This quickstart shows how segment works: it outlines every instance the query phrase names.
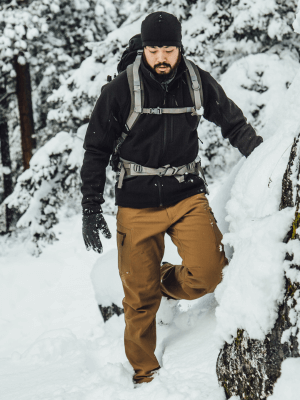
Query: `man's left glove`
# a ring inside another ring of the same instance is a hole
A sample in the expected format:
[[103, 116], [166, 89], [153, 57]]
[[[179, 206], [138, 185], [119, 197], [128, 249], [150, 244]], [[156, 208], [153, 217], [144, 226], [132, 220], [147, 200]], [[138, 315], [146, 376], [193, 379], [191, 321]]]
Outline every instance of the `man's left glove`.
[[104, 218], [102, 213], [96, 213], [94, 214], [83, 215], [83, 222], [82, 231], [83, 237], [87, 250], [90, 250], [90, 248], [99, 253], [103, 253], [103, 247], [100, 239], [99, 230], [107, 239], [111, 238], [111, 234], [107, 224]]

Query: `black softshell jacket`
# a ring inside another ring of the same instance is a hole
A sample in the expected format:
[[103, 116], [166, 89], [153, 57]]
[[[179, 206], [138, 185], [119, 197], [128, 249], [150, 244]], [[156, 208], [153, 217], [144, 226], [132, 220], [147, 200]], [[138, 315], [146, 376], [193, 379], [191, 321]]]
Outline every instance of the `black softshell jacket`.
[[[130, 111], [131, 97], [126, 71], [124, 71], [104, 87], [91, 115], [84, 143], [85, 154], [81, 171], [83, 200], [82, 198], [83, 213], [96, 213], [101, 211], [101, 205], [104, 201], [103, 194], [106, 176], [106, 168], [116, 140], [122, 132]], [[148, 167], [157, 168], [169, 164], [176, 167], [190, 163], [196, 158], [198, 151], [197, 118], [189, 113], [175, 115], [169, 114], [156, 115], [142, 114], [137, 121], [121, 147], [120, 157]], [[131, 177], [124, 179], [122, 189], [116, 188], [116, 204], [120, 206], [136, 208], [167, 206], [178, 202], [197, 193], [205, 193], [205, 186], [203, 181], [199, 176], [188, 174], [184, 182], [180, 183], [174, 176], [167, 177], [151, 176]], [[234, 102], [228, 98], [222, 88], [209, 73], [199, 68], [203, 88], [204, 118], [221, 127], [222, 135], [246, 157], [263, 141], [256, 133], [252, 126], [248, 124], [242, 112]], [[144, 107], [151, 108], [159, 107], [170, 108], [194, 106], [187, 83], [186, 66], [183, 58], [178, 67], [175, 78], [171, 81], [166, 90], [155, 78], [142, 61], [141, 66], [141, 73], [143, 78], [145, 94]]]

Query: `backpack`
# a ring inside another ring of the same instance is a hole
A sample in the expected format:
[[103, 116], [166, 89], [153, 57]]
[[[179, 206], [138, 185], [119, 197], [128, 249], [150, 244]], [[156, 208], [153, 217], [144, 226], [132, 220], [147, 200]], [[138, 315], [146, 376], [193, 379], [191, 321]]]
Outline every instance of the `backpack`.
[[118, 74], [119, 74], [124, 71], [125, 71], [128, 65], [133, 64], [137, 55], [137, 51], [143, 49], [142, 45], [141, 34], [138, 34], [134, 36], [129, 40], [128, 46], [123, 53], [121, 57], [121, 59], [117, 66], [117, 70]]
[[110, 164], [115, 172], [119, 172], [119, 155], [121, 147], [131, 130], [141, 114], [173, 114], [190, 113], [198, 117], [198, 125], [203, 114], [203, 95], [201, 78], [198, 68], [192, 61], [188, 60], [183, 56], [185, 62], [188, 69], [186, 73], [187, 82], [194, 107], [172, 108], [144, 108], [144, 92], [143, 81], [139, 69], [143, 52], [141, 34], [137, 34], [130, 39], [128, 47], [125, 50], [117, 67], [118, 74], [126, 70], [131, 96], [131, 105], [129, 115], [125, 124], [125, 130], [116, 141], [111, 159]]

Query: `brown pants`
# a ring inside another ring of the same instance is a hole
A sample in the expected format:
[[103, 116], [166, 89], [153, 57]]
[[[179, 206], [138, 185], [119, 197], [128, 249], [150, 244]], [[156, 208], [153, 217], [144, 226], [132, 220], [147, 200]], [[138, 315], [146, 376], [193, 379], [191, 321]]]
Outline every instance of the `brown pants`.
[[[214, 290], [222, 278], [222, 269], [227, 262], [221, 241], [222, 235], [217, 226], [207, 200], [204, 194], [197, 194], [169, 207], [161, 207], [138, 209], [123, 207], [119, 207], [117, 217], [117, 236], [119, 269], [125, 295], [123, 302], [126, 326], [125, 331], [125, 349], [127, 357], [136, 372], [134, 378], [136, 382], [150, 382], [153, 371], [159, 368], [159, 364], [154, 354], [156, 343], [156, 314], [160, 304], [162, 295], [178, 299], [196, 299]], [[164, 234], [168, 232], [182, 259], [182, 265], [161, 264], [164, 252]]]

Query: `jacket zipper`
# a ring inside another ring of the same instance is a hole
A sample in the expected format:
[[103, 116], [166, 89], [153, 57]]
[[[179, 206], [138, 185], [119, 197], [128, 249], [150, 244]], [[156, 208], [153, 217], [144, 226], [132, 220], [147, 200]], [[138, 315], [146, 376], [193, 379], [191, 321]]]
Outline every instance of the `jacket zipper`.
[[163, 142], [163, 150], [162, 154], [164, 155], [166, 146], [167, 138], [167, 121], [168, 115], [164, 115], [164, 127]]
[[[168, 115], [166, 114], [167, 115], [163, 115], [164, 123], [163, 141], [163, 144], [162, 155], [164, 155], [167, 139], [167, 119]], [[165, 90], [164, 91], [164, 100], [163, 104], [165, 107], [166, 101], [167, 89]]]
[[[173, 115], [169, 115], [170, 121], [170, 142], [173, 142], [174, 130], [174, 119]], [[175, 96], [173, 95], [171, 99], [171, 107], [177, 106], [178, 108], [178, 106]]]

